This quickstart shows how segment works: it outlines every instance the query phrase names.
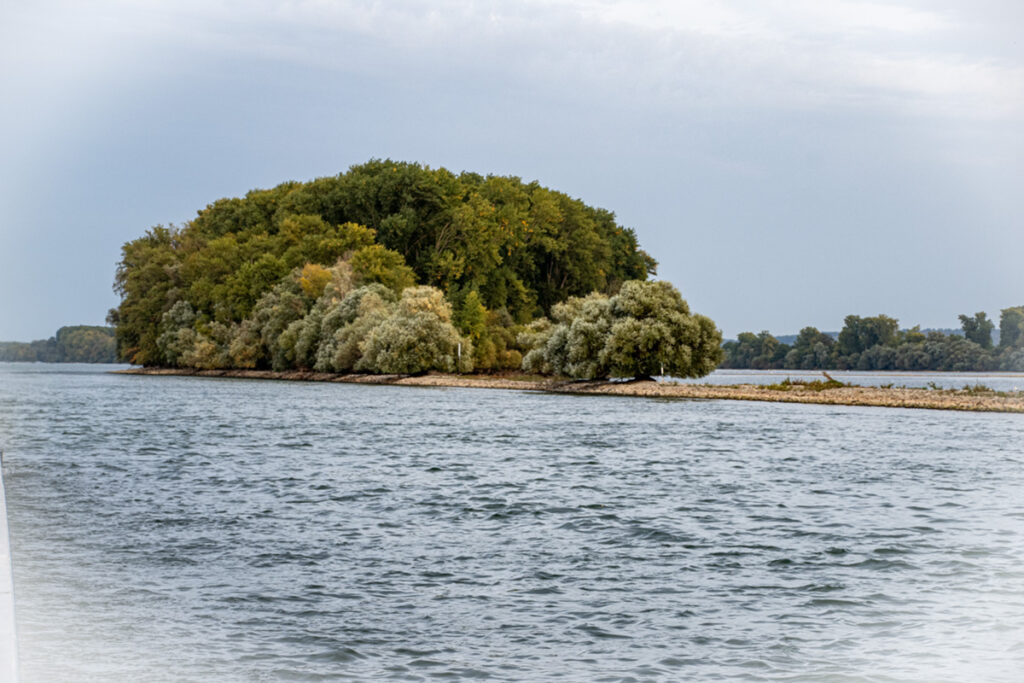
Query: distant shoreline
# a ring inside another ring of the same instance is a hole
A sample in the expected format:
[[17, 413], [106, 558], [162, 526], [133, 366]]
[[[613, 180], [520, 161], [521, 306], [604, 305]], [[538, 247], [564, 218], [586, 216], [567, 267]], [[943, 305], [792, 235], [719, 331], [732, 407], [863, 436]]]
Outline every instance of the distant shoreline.
[[795, 384], [786, 389], [747, 384], [735, 385], [705, 385], [662, 383], [651, 380], [629, 381], [571, 381], [556, 379], [534, 379], [513, 375], [459, 375], [435, 373], [416, 376], [394, 375], [340, 374], [297, 371], [237, 370], [204, 370], [169, 368], [133, 368], [112, 372], [119, 374], [163, 376], [187, 376], [294, 381], [336, 382], [357, 384], [504, 389], [566, 394], [759, 401], [832, 405], [890, 407], [985, 412], [1024, 413], [1024, 392], [1011, 392], [846, 386], [821, 390], [808, 388]]

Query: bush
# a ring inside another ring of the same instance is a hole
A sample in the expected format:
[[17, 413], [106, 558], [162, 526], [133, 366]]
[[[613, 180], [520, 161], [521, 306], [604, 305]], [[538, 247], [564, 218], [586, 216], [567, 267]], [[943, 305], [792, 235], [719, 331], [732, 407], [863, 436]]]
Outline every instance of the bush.
[[370, 330], [363, 345], [361, 358], [355, 369], [392, 374], [418, 374], [434, 369], [450, 372], [455, 371], [468, 372], [472, 370], [472, 345], [468, 338], [461, 337], [451, 322], [451, 308], [440, 291], [431, 287], [421, 286], [406, 289], [392, 314]]
[[385, 320], [392, 312], [396, 297], [392, 290], [381, 284], [376, 283], [355, 289], [328, 309], [323, 315], [320, 331], [320, 345], [317, 352], [315, 368], [321, 371], [352, 372], [362, 357], [362, 344], [371, 331]]
[[555, 325], [534, 324], [520, 341], [534, 345], [523, 361], [525, 371], [562, 375], [582, 379], [643, 376], [666, 374], [682, 377], [699, 377], [713, 371], [722, 358], [721, 335], [712, 321], [704, 316], [691, 314], [687, 304], [672, 285], [666, 282], [631, 281], [624, 283], [619, 293], [610, 298], [595, 293], [585, 298], [572, 298], [552, 308]]

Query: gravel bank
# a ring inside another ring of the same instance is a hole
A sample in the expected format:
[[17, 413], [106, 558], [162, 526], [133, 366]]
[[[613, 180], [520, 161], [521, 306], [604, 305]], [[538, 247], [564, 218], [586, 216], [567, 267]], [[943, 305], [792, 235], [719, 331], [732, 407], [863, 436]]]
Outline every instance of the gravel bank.
[[418, 376], [352, 374], [348, 375], [295, 371], [280, 372], [257, 370], [198, 370], [167, 368], [134, 368], [115, 372], [123, 374], [196, 376], [299, 381], [313, 381], [420, 386], [466, 387], [543, 391], [563, 393], [697, 399], [742, 400], [840, 405], [850, 405], [968, 411], [1024, 413], [1024, 392], [994, 392], [908, 388], [847, 387], [814, 390], [795, 385], [783, 390], [748, 384], [720, 386], [664, 383], [651, 380], [620, 382], [596, 381], [576, 382], [549, 379], [539, 380], [512, 376], [431, 374]]

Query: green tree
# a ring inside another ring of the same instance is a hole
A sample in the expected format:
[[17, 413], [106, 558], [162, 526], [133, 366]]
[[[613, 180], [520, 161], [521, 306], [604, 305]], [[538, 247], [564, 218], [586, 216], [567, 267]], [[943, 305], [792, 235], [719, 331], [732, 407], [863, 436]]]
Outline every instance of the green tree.
[[197, 335], [193, 327], [196, 317], [190, 304], [185, 301], [178, 301], [162, 316], [160, 328], [161, 333], [157, 340], [157, 346], [160, 352], [162, 364], [173, 367], [178, 366], [184, 355], [190, 351], [196, 342]]
[[674, 286], [664, 281], [630, 281], [625, 283], [619, 293], [611, 299], [611, 313], [614, 320], [603, 354], [611, 375], [620, 377], [635, 376], [669, 375], [679, 377], [700, 377], [713, 371], [722, 359], [721, 334], [710, 319], [700, 315], [692, 315], [688, 306]]
[[123, 299], [112, 319], [115, 323], [119, 358], [130, 363], [144, 365], [155, 365], [161, 362], [161, 353], [157, 345], [158, 327], [163, 315], [178, 298], [174, 295], [181, 285], [180, 276], [179, 232], [172, 227], [155, 226], [139, 239], [126, 243], [122, 248], [122, 259], [116, 271], [114, 289]]
[[332, 226], [319, 215], [292, 215], [281, 219], [278, 235], [278, 241], [283, 249], [282, 259], [290, 269], [308, 263], [325, 265], [333, 263], [347, 254], [374, 244], [375, 231], [365, 226], [350, 222]]
[[900, 345], [918, 343], [922, 343], [926, 341], [927, 337], [921, 330], [919, 325], [915, 325], [914, 327], [903, 331], [901, 334]]
[[784, 357], [783, 367], [795, 369], [826, 369], [832, 366], [832, 351], [836, 341], [829, 335], [823, 333], [814, 327], [804, 327], [799, 333], [791, 348]]
[[523, 336], [522, 342], [535, 346], [524, 358], [523, 366], [527, 371], [559, 374], [582, 379], [642, 376], [662, 374], [684, 377], [697, 377], [711, 372], [722, 359], [721, 335], [710, 319], [690, 312], [689, 307], [669, 282], [626, 281], [617, 295], [610, 298], [596, 293], [584, 298], [575, 297], [552, 307], [553, 324], [537, 324]]
[[738, 335], [737, 340], [728, 342], [722, 345], [723, 356], [722, 367], [729, 368], [741, 368], [768, 369], [782, 366], [790, 350], [788, 346], [780, 343], [778, 339], [765, 330], [757, 334], [750, 332], [743, 332]]
[[[608, 360], [604, 352], [613, 323], [611, 308], [611, 302], [607, 296], [597, 293], [593, 293], [587, 297], [572, 299], [555, 307], [576, 310], [563, 312], [554, 312], [555, 318], [565, 321], [566, 327], [564, 337], [556, 336], [555, 340], [564, 341], [564, 348], [558, 349], [553, 357], [557, 362], [559, 373], [576, 378], [603, 378], [609, 375]], [[568, 305], [579, 302], [578, 308]]]
[[993, 345], [992, 342], [992, 333], [995, 327], [993, 322], [989, 320], [985, 312], [976, 312], [972, 318], [962, 314], [959, 317], [965, 338], [979, 345], [984, 349], [991, 349]]
[[1000, 341], [999, 345], [1000, 349], [1011, 349], [1024, 348], [1024, 306], [1019, 306], [1002, 309], [1000, 320]]
[[417, 374], [432, 370], [468, 372], [472, 370], [472, 342], [467, 338], [461, 337], [451, 322], [451, 310], [441, 291], [431, 287], [422, 286], [405, 289], [393, 313], [370, 331], [363, 347], [363, 355], [356, 369], [392, 374]]
[[320, 333], [321, 341], [317, 352], [315, 368], [321, 371], [352, 372], [362, 359], [362, 350], [366, 338], [372, 330], [386, 320], [393, 310], [396, 296], [392, 290], [379, 283], [375, 283], [352, 290], [343, 300], [333, 305], [324, 312]]
[[471, 338], [475, 343], [480, 341], [486, 331], [487, 325], [487, 310], [482, 303], [479, 293], [475, 290], [471, 290], [464, 298], [454, 317], [454, 322], [461, 333]]
[[294, 346], [297, 334], [284, 334], [294, 322], [305, 317], [307, 310], [307, 301], [298, 282], [298, 272], [291, 277], [285, 278], [262, 296], [253, 308], [251, 320], [258, 335], [255, 339], [248, 337], [258, 345], [249, 354], [255, 356], [257, 368], [268, 364], [275, 370], [285, 370], [295, 367]]
[[898, 340], [898, 320], [885, 315], [864, 318], [854, 315], [848, 315], [844, 321], [844, 326], [838, 337], [838, 350], [841, 355], [848, 356], [861, 353], [877, 345], [895, 346]]
[[271, 253], [264, 253], [255, 260], [244, 263], [230, 276], [225, 284], [226, 305], [230, 307], [235, 318], [243, 319], [251, 314], [257, 301], [288, 273], [288, 267], [282, 259]]
[[398, 293], [415, 284], [415, 273], [406, 264], [401, 254], [380, 245], [371, 245], [355, 252], [351, 258], [351, 266], [359, 284], [381, 283]]

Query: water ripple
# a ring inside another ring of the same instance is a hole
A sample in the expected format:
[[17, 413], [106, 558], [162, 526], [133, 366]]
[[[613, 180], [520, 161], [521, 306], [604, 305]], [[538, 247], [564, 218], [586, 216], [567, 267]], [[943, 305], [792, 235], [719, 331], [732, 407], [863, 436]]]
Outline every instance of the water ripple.
[[1024, 665], [1024, 516], [1021, 512], [1023, 420], [1018, 416], [811, 406], [577, 397], [507, 392], [106, 375], [90, 368], [0, 368], [0, 442], [4, 445], [24, 681], [300, 681], [389, 679], [871, 681], [1018, 680]]

